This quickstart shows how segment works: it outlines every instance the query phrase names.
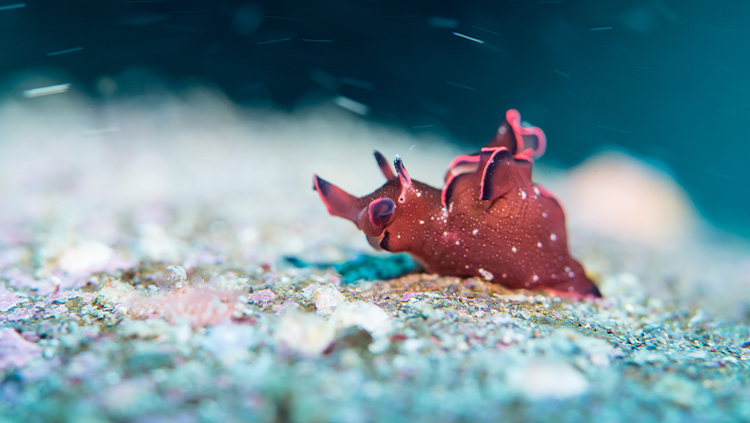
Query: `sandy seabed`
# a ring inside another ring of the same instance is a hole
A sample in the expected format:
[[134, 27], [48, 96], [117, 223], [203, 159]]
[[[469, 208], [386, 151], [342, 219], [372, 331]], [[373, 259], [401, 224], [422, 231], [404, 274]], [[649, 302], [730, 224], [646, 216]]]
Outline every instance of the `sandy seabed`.
[[[310, 185], [313, 171], [360, 196], [383, 183], [371, 154], [373, 147], [390, 157], [399, 152], [413, 178], [439, 186], [449, 159], [463, 151], [434, 135], [415, 136], [400, 129], [365, 121], [327, 104], [292, 112], [238, 108], [209, 90], [195, 89], [171, 96], [93, 103], [72, 93], [33, 99], [5, 99], [0, 108], [0, 412], [5, 421], [44, 422], [262, 422], [687, 421], [750, 421], [750, 331], [746, 324], [750, 301], [750, 258], [747, 243], [703, 224], [669, 176], [623, 155], [605, 154], [568, 173], [538, 164], [534, 176], [560, 195], [568, 210], [570, 246], [606, 295], [602, 300], [575, 300], [544, 293], [507, 290], [477, 278], [440, 277], [413, 271], [409, 261], [374, 252], [350, 222], [329, 217]], [[586, 196], [603, 180], [615, 196], [603, 203]], [[643, 204], [618, 217], [616, 211], [633, 204]], [[618, 171], [603, 178], [597, 166]]]

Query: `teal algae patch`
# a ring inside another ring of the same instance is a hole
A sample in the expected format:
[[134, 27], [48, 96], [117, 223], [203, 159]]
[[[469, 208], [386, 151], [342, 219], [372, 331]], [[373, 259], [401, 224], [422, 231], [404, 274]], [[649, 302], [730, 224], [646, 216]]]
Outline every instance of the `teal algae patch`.
[[420, 267], [406, 254], [398, 254], [385, 257], [365, 255], [363, 253], [353, 260], [342, 263], [336, 264], [332, 267], [342, 275], [342, 282], [347, 283], [354, 283], [361, 280], [379, 280], [396, 278], [417, 270]]

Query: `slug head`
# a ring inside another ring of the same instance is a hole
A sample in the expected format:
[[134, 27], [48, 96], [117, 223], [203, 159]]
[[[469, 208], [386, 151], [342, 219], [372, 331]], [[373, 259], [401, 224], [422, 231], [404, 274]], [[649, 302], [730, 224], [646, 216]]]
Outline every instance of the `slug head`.
[[429, 208], [424, 204], [427, 197], [415, 194], [415, 184], [411, 179], [400, 157], [396, 156], [395, 163], [396, 173], [395, 175], [381, 154], [375, 150], [375, 158], [384, 176], [388, 179], [384, 185], [369, 195], [358, 198], [346, 192], [340, 188], [314, 175], [314, 186], [331, 215], [342, 217], [351, 221], [366, 234], [370, 243], [374, 248], [394, 251], [388, 240], [387, 228], [409, 229], [399, 222], [399, 218], [405, 214], [413, 215]]

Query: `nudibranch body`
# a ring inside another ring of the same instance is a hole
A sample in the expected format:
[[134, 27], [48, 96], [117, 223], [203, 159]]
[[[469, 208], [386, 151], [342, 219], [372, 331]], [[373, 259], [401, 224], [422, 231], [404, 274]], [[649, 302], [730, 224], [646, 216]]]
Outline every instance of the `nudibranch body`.
[[364, 232], [373, 247], [391, 252], [406, 252], [420, 262], [427, 272], [460, 277], [479, 276], [509, 288], [546, 289], [575, 295], [600, 297], [599, 289], [586, 277], [582, 266], [569, 255], [563, 210], [553, 195], [541, 186], [531, 183], [532, 160], [543, 155], [547, 140], [539, 128], [522, 126], [519, 112], [510, 109], [492, 141], [475, 154], [459, 156], [452, 161], [447, 172], [445, 186], [440, 190], [412, 179], [398, 156], [395, 161], [396, 174], [377, 150], [374, 157], [388, 182], [371, 194], [360, 198], [355, 197], [315, 175], [314, 185], [330, 214], [351, 220]]

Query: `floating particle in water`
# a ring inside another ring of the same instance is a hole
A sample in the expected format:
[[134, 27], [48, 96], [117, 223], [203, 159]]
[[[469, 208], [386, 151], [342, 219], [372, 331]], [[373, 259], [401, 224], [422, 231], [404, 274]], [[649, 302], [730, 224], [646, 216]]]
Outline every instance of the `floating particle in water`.
[[297, 20], [296, 18], [279, 16], [271, 15], [263, 15], [264, 18], [268, 18], [284, 20]]
[[64, 83], [66, 84], [61, 84], [37, 88], [26, 90], [23, 93], [24, 97], [31, 98], [37, 97], [57, 94], [64, 93], [68, 91], [71, 85], [70, 83]]
[[501, 35], [500, 34], [494, 31], [489, 30], [484, 28], [472, 25], [472, 29], [473, 28], [490, 33], [497, 35]]
[[256, 44], [261, 45], [276, 43], [291, 40], [291, 38], [283, 38], [279, 39], [271, 40], [259, 42]]
[[335, 104], [350, 111], [363, 116], [367, 115], [369, 112], [369, 107], [363, 104], [356, 101], [343, 96], [339, 96], [334, 99]]
[[458, 32], [453, 32], [453, 35], [472, 41], [482, 44], [484, 44], [484, 41]]
[[461, 84], [460, 84], [450, 81], [446, 81], [446, 84], [461, 88], [466, 89], [471, 91], [475, 91], [475, 89], [476, 88]]
[[48, 53], [45, 55], [50, 56], [54, 56], [72, 53], [75, 52], [83, 51], [85, 49], [82, 47], [73, 47], [75, 48], [66, 49]]
[[26, 6], [25, 3], [15, 3], [17, 4], [13, 4], [4, 6], [0, 6], [0, 11], [3, 11], [16, 9], [23, 8]]

